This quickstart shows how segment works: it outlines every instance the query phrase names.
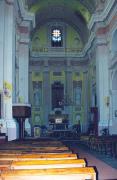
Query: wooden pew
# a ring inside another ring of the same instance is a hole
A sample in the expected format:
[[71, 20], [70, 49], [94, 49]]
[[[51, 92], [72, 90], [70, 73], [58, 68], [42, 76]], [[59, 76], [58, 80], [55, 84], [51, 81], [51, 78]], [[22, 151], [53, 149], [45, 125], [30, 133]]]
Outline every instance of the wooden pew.
[[4, 160], [6, 161], [0, 161], [0, 172], [2, 170], [6, 170], [11, 169], [11, 165], [12, 161], [8, 161]]
[[67, 159], [65, 160], [39, 160], [23, 161], [0, 161], [0, 170], [16, 169], [41, 169], [56, 168], [64, 168], [79, 167], [85, 167], [86, 165], [86, 163], [84, 159], [78, 159], [70, 160], [72, 159]]
[[8, 149], [3, 148], [5, 149], [0, 149], [0, 153], [4, 153], [3, 154], [7, 153], [11, 153], [15, 154], [18, 153], [16, 154], [21, 153], [19, 154], [25, 153], [23, 154], [28, 153], [68, 153], [66, 152], [72, 153], [72, 151], [70, 151], [68, 147], [40, 147], [42, 148], [38, 147], [36, 148], [32, 148], [22, 149], [24, 148], [20, 149], [15, 148], [13, 149], [8, 148], [10, 149], [6, 148]]
[[34, 143], [28, 144], [11, 144], [7, 143], [9, 144], [4, 144], [4, 146], [2, 146], [1, 145], [0, 150], [5, 149], [17, 149], [15, 148], [20, 149], [22, 149], [33, 148], [31, 149], [36, 148], [45, 148], [43, 147], [48, 148], [46, 147], [50, 148], [48, 147], [53, 148], [58, 148], [56, 147], [61, 148], [59, 147], [65, 148], [69, 148], [67, 146], [62, 144], [62, 143], [55, 144], [49, 143], [51, 144], [46, 143], [48, 144], [44, 143], [40, 144], [41, 143], [33, 144]]
[[[58, 146], [56, 147], [61, 146], [65, 146], [62, 142], [58, 141], [14, 141], [10, 142], [4, 143], [4, 147], [17, 147], [15, 146], [20, 147], [24, 147], [24, 148], [28, 146], [33, 147], [33, 146], [37, 147], [37, 146], [41, 147], [42, 145], [42, 147], [47, 146], [45, 147], [50, 146]], [[3, 146], [0, 147], [1, 149], [2, 147]]]
[[65, 160], [45, 160], [41, 161], [43, 160], [23, 161], [17, 161], [17, 162], [15, 161], [11, 162], [10, 169], [41, 169], [56, 168], [66, 168], [70, 167], [68, 168], [73, 167], [85, 167], [86, 165], [86, 163], [84, 159], [76, 159], [70, 160], [72, 159], [67, 159]]
[[83, 180], [87, 179], [92, 180], [96, 180], [96, 173], [93, 167], [80, 167], [76, 168], [58, 168], [44, 169], [22, 170], [10, 170], [4, 171], [6, 170], [1, 171], [1, 179], [8, 180], [40, 180], [38, 179], [43, 180], [61, 180], [59, 179], [63, 180], [67, 179], [68, 180]]
[[60, 160], [64, 159], [62, 160], [69, 159], [77, 159], [77, 157], [78, 155], [70, 153], [59, 153], [61, 154], [56, 153], [52, 154], [53, 153], [49, 154], [49, 153], [36, 154], [32, 153], [34, 154], [16, 154], [18, 153], [12, 154], [13, 153], [1, 154], [0, 152], [0, 160], [3, 161], [7, 160], [8, 161], [12, 160], [17, 161], [21, 160], [19, 161], [34, 160], [56, 160], [60, 159], [58, 160], [62, 159]]

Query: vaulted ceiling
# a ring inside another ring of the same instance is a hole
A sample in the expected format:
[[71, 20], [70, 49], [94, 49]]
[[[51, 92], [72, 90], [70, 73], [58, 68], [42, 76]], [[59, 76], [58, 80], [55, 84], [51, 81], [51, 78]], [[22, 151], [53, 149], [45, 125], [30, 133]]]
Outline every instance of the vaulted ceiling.
[[88, 37], [89, 33], [88, 30], [87, 25], [90, 20], [91, 17], [95, 10], [95, 0], [25, 0], [26, 5], [29, 11], [34, 13], [35, 14], [36, 26], [35, 30], [40, 26], [45, 23], [52, 20], [57, 21], [62, 21], [67, 23], [75, 28], [78, 32], [84, 44], [87, 42]]

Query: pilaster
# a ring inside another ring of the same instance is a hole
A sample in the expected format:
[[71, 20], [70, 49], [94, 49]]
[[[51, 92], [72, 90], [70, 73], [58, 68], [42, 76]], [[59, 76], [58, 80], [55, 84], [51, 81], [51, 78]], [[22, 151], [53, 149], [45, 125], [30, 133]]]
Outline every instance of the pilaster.
[[13, 0], [11, 3], [6, 1], [6, 2], [4, 5], [4, 12], [5, 10], [4, 19], [4, 59], [3, 57], [4, 65], [4, 80], [3, 85], [4, 95], [3, 100], [4, 106], [4, 110], [3, 115], [5, 120], [7, 124], [7, 132], [6, 132], [8, 136], [8, 140], [12, 140], [17, 138], [17, 125], [16, 121], [13, 118], [12, 112], [12, 108], [13, 88], [12, 83], [13, 85], [13, 73], [12, 75], [13, 69], [13, 61], [15, 53], [14, 44], [15, 23], [14, 17], [14, 7]]
[[[29, 33], [27, 28], [26, 27], [26, 32], [24, 33], [21, 34], [21, 38], [19, 44], [19, 100], [18, 98], [19, 103], [28, 103], [29, 92], [28, 91], [28, 77], [29, 61], [29, 38], [24, 39], [23, 40], [23, 36], [25, 38], [25, 36], [28, 36], [27, 34]], [[26, 33], [26, 35], [24, 34]]]
[[84, 119], [82, 123], [82, 130], [83, 132], [87, 132], [88, 124], [89, 124], [88, 120], [90, 119], [86, 118], [89, 116], [88, 107], [88, 99], [87, 101], [88, 93], [88, 88], [87, 90], [88, 84], [88, 71], [84, 71], [83, 73], [83, 77], [84, 81], [83, 80], [84, 88], [84, 95], [83, 99], [84, 107]]
[[98, 127], [99, 133], [100, 135], [100, 130], [106, 127], [107, 128], [108, 128], [109, 116], [109, 108], [108, 104], [109, 94], [109, 86], [108, 75], [109, 77], [108, 70], [108, 51], [107, 44], [103, 42], [101, 43], [97, 42], [96, 53], [96, 83], [97, 99], [97, 103], [99, 114], [99, 122]]
[[43, 99], [43, 108], [44, 112], [43, 113], [44, 122], [47, 126], [48, 124], [48, 115], [51, 111], [51, 106], [52, 108], [51, 103], [51, 86], [50, 81], [49, 70], [44, 70], [43, 75], [43, 96], [44, 94]]
[[4, 1], [0, 1], [0, 57], [1, 55], [0, 62], [0, 90], [2, 93], [3, 89], [3, 77], [4, 77], [3, 73], [4, 59], [4, 30], [5, 26], [4, 28], [5, 24], [5, 9], [4, 11], [5, 5], [4, 7], [5, 2]]
[[65, 106], [65, 113], [69, 114], [69, 125], [72, 126], [73, 124], [73, 102], [74, 104], [73, 99], [73, 85], [72, 76], [72, 72], [68, 67], [66, 71], [65, 84], [66, 82], [65, 87], [65, 94], [69, 97], [65, 97], [69, 99], [67, 100], [72, 102], [68, 102], [68, 104], [69, 105]]

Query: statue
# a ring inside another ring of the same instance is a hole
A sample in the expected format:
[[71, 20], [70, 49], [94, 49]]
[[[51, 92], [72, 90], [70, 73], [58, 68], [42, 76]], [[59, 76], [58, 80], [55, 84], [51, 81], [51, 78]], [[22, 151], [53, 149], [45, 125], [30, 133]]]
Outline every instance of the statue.
[[81, 87], [76, 87], [75, 90], [75, 99], [76, 105], [82, 106], [81, 105], [81, 95], [82, 91]]
[[34, 82], [33, 87], [33, 93], [34, 91], [33, 96], [33, 101], [35, 106], [40, 106], [41, 100], [41, 88], [39, 86], [39, 82]]

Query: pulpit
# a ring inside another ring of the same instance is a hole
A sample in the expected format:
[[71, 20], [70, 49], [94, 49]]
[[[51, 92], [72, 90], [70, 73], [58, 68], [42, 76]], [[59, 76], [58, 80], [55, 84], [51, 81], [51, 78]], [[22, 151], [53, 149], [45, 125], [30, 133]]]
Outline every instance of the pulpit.
[[31, 105], [27, 104], [14, 104], [12, 108], [13, 114], [13, 116], [17, 121], [19, 125], [19, 139], [23, 139], [24, 137], [24, 123], [26, 118], [30, 118], [31, 114]]

